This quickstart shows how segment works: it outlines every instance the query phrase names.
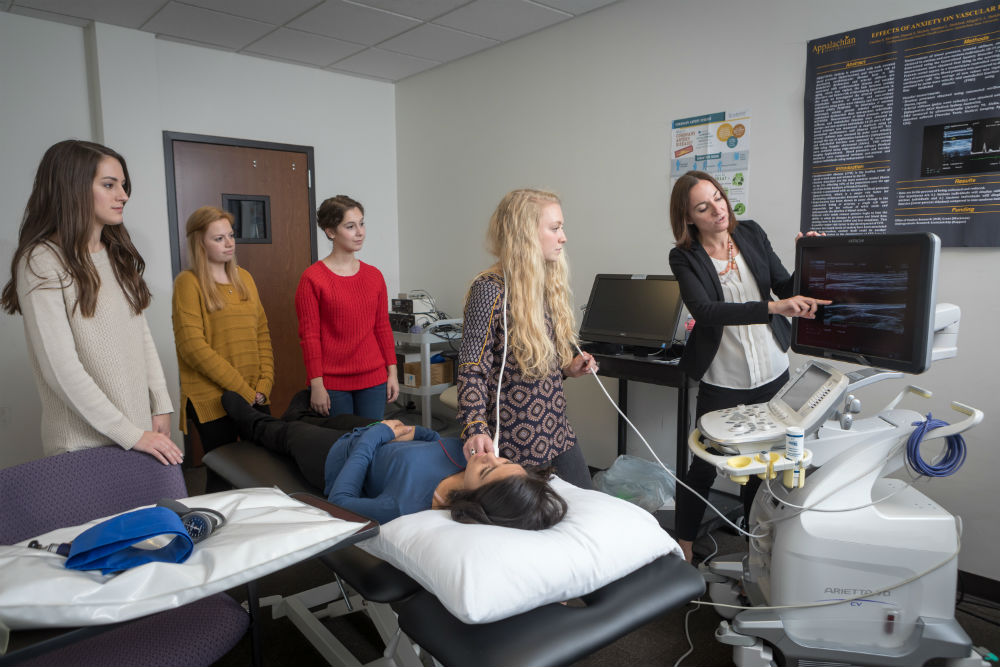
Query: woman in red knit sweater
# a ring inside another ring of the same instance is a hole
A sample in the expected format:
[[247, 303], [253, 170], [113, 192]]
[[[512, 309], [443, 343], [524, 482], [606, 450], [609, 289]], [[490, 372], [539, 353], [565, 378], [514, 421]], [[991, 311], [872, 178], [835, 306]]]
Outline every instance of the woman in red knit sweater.
[[393, 338], [388, 320], [388, 302], [385, 281], [378, 269], [355, 258], [365, 239], [364, 208], [360, 203], [342, 194], [323, 201], [317, 213], [317, 223], [333, 244], [331, 254], [307, 268], [301, 277], [296, 296], [300, 340], [311, 391], [310, 405], [318, 414], [354, 414], [375, 420], [382, 419], [386, 402], [395, 401], [399, 393]]

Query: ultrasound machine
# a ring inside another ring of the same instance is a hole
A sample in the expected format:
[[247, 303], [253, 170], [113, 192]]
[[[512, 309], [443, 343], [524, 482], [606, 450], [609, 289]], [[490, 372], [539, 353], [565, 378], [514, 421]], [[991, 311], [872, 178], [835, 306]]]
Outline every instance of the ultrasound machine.
[[[962, 521], [912, 486], [920, 476], [944, 477], [959, 469], [966, 454], [960, 434], [978, 424], [984, 415], [974, 407], [952, 402], [958, 420], [950, 426], [901, 405], [904, 398], [931, 397], [929, 391], [910, 384], [874, 415], [862, 418], [858, 390], [870, 384], [924, 372], [933, 361], [955, 356], [960, 312], [956, 306], [934, 304], [940, 241], [932, 234], [800, 238], [796, 252], [797, 293], [834, 301], [818, 310], [816, 320], [796, 319], [791, 347], [798, 353], [861, 365], [858, 370], [840, 370], [826, 361], [811, 358], [770, 402], [705, 414], [688, 440], [689, 449], [740, 484], [754, 474], [764, 479], [750, 513], [748, 552], [716, 558], [703, 568], [711, 599], [724, 619], [715, 633], [718, 641], [733, 646], [734, 663], [740, 667], [882, 665], [985, 665], [953, 614]], [[920, 455], [921, 438], [943, 444], [941, 454], [928, 464]], [[907, 475], [889, 477], [906, 466]]]

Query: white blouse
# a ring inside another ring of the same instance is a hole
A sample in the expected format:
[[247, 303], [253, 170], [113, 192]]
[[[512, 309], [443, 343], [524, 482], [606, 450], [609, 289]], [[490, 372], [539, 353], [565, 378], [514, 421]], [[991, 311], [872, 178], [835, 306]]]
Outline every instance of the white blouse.
[[[752, 389], [763, 385], [775, 379], [789, 367], [788, 356], [778, 345], [771, 328], [768, 324], [725, 325], [719, 349], [701, 381], [711, 385], [734, 389]], [[741, 252], [735, 259], [738, 271], [731, 270], [720, 276], [725, 303], [743, 303], [763, 300], [755, 279]], [[729, 261], [711, 258], [717, 272], [724, 270]]]

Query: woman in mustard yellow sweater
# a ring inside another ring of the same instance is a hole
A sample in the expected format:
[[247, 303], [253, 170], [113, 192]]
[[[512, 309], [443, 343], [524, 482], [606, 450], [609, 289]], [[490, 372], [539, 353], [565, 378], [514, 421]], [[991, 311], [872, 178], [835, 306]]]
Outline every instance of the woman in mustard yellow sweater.
[[195, 211], [187, 220], [186, 231], [190, 269], [179, 273], [174, 283], [172, 315], [181, 386], [181, 430], [186, 433], [188, 419], [194, 422], [205, 452], [237, 439], [237, 430], [220, 403], [223, 391], [234, 391], [259, 409], [269, 413], [268, 400], [274, 381], [273, 355], [267, 320], [254, 281], [248, 272], [236, 265], [232, 214], [218, 208], [207, 205]]

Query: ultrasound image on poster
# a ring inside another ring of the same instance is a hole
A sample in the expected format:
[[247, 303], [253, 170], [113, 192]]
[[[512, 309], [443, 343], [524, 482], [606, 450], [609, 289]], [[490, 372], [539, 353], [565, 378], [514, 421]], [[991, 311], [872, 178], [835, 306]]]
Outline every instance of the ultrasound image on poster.
[[925, 177], [952, 174], [990, 173], [1000, 171], [1000, 117], [965, 122], [926, 126], [924, 130], [921, 175]]
[[805, 105], [805, 135], [801, 229], [834, 235], [932, 232], [940, 237], [943, 246], [1000, 246], [1000, 0], [979, 1], [834, 35], [808, 42]]

